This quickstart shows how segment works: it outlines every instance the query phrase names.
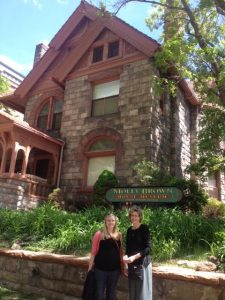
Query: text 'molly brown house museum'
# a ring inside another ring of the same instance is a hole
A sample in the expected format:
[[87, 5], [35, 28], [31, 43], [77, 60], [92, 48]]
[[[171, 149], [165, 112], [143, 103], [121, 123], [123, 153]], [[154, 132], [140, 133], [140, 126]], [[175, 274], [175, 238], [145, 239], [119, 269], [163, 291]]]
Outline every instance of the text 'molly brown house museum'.
[[155, 91], [153, 79], [160, 74], [154, 65], [153, 55], [161, 46], [155, 41], [116, 17], [108, 15], [102, 16], [97, 8], [85, 2], [81, 2], [79, 6], [50, 42], [49, 47], [22, 83], [12, 95], [4, 96], [1, 100], [24, 114], [24, 121], [18, 121], [5, 113], [0, 114], [0, 152], [1, 166], [0, 171], [1, 205], [18, 208], [34, 207], [39, 199], [44, 199], [56, 185], [62, 189], [67, 206], [83, 201], [92, 190], [93, 185], [104, 168], [115, 172], [121, 186], [131, 186], [135, 184], [133, 165], [144, 158], [155, 162], [170, 170], [171, 174], [183, 177], [186, 166], [194, 159], [193, 149], [196, 137], [199, 103], [194, 92], [186, 80], [180, 80], [176, 97], [171, 99], [166, 95], [160, 96]]

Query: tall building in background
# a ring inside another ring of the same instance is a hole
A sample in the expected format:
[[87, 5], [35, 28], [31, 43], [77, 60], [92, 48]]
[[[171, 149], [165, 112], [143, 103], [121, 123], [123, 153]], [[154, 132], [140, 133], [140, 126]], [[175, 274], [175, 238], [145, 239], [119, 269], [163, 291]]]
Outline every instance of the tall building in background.
[[1, 61], [0, 62], [0, 76], [1, 76], [8, 80], [9, 84], [10, 90], [15, 90], [20, 84], [23, 81], [24, 77], [23, 75], [12, 68], [6, 64]]

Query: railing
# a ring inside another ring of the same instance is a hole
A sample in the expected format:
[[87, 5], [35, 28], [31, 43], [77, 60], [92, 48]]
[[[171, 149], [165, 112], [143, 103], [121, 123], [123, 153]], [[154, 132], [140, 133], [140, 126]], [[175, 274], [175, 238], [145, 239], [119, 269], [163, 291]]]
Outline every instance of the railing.
[[51, 186], [46, 183], [44, 183], [36, 181], [30, 181], [29, 183], [28, 190], [28, 194], [31, 196], [35, 196], [45, 198], [47, 198], [48, 195], [51, 191]]

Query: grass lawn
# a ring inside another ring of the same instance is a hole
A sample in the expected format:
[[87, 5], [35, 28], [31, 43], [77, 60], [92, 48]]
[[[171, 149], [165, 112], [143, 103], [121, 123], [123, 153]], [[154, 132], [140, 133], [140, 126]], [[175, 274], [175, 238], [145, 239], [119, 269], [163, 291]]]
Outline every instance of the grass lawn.
[[9, 290], [1, 286], [1, 282], [0, 285], [0, 300], [47, 300], [47, 298], [39, 296], [27, 295], [22, 294], [16, 291]]

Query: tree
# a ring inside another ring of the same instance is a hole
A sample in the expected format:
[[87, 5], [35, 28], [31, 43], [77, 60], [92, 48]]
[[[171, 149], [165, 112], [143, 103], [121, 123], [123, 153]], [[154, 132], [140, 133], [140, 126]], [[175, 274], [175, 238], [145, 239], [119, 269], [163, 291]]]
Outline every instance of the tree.
[[[225, 4], [224, 0], [197, 0], [193, 1], [183, 0], [160, 0], [156, 1], [146, 0], [136, 0], [137, 2], [148, 3], [152, 5], [153, 11], [146, 21], [151, 30], [163, 27], [162, 43], [162, 47], [154, 56], [156, 65], [161, 73], [161, 82], [167, 83], [169, 78], [169, 85], [174, 89], [181, 78], [187, 78], [192, 81], [196, 92], [202, 102], [202, 117], [200, 122], [199, 147], [199, 153], [201, 158], [191, 171], [205, 172], [206, 170], [213, 171], [220, 169], [225, 169], [225, 153], [220, 144], [225, 140], [225, 130], [224, 126], [225, 116], [225, 34]], [[114, 6], [117, 12], [125, 5], [133, 0], [119, 0]]]
[[0, 95], [1, 95], [5, 94], [8, 90], [9, 89], [9, 85], [6, 79], [1, 76], [0, 77]]

